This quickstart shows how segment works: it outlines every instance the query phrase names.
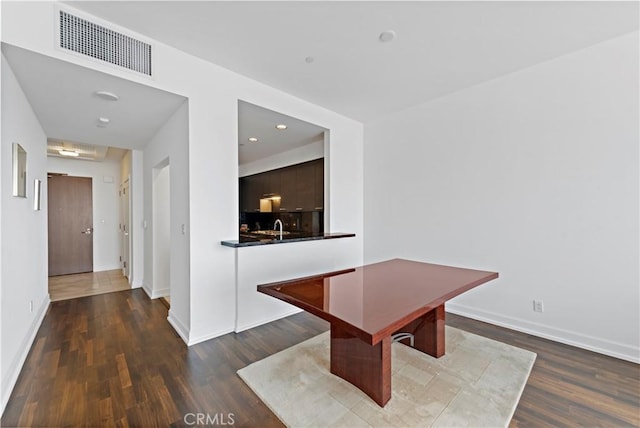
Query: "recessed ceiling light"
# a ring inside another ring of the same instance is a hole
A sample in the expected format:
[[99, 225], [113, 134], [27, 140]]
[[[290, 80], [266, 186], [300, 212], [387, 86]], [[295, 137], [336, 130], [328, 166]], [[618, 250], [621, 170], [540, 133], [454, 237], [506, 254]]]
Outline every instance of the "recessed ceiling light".
[[117, 101], [119, 100], [119, 96], [114, 93], [106, 91], [96, 91], [95, 94], [101, 98], [110, 101]]
[[257, 142], [259, 141], [258, 138], [254, 137], [250, 137], [249, 136], [248, 141], [253, 142]]
[[99, 117], [98, 120], [97, 126], [100, 127], [104, 128], [105, 127], [110, 123], [110, 119], [105, 117]]
[[80, 156], [78, 152], [64, 149], [61, 150], [59, 150], [58, 153], [63, 156], [76, 157]]
[[396, 35], [395, 31], [391, 30], [386, 30], [388, 31], [383, 31], [379, 36], [379, 40], [383, 42], [389, 42], [395, 39]]
[[278, 124], [274, 127], [276, 127], [276, 129], [281, 130], [285, 130], [287, 129], [287, 125], [283, 124]]

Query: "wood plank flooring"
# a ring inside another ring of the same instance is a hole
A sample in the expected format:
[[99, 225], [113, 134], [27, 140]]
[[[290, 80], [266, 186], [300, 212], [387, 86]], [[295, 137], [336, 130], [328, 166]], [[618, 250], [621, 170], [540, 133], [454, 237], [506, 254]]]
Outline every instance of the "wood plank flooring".
[[118, 291], [127, 290], [131, 288], [126, 277], [123, 276], [121, 269], [105, 271], [65, 275], [48, 277], [49, 292], [51, 301], [56, 301], [88, 296]]
[[640, 427], [640, 365], [507, 329], [447, 313], [447, 324], [479, 335], [501, 341], [537, 353], [537, 358], [511, 423], [511, 427]]
[[[237, 369], [328, 330], [327, 323], [307, 313], [302, 313], [237, 334], [229, 334], [188, 348], [174, 332], [166, 320], [167, 308], [158, 300], [150, 300], [141, 289], [125, 291], [52, 303], [40, 329], [0, 422], [3, 427], [27, 426], [192, 426], [198, 414], [209, 415], [209, 422], [246, 427], [283, 426], [280, 422], [236, 374]], [[447, 324], [534, 351], [538, 357], [511, 424], [515, 427], [526, 426], [640, 426], [640, 366], [457, 316], [447, 314]]]

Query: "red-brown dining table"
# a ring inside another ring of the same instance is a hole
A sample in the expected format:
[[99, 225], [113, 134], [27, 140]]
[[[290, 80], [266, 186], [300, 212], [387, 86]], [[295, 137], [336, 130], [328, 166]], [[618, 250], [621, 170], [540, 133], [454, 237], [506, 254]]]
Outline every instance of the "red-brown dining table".
[[258, 291], [282, 300], [320, 317], [330, 323], [330, 369], [332, 373], [350, 382], [368, 395], [380, 406], [384, 406], [391, 397], [391, 345], [393, 338], [402, 333], [413, 335], [413, 347], [436, 358], [443, 356], [445, 352], [445, 302], [479, 285], [498, 277], [498, 273], [399, 259], [394, 259], [360, 267], [266, 284], [258, 285]]

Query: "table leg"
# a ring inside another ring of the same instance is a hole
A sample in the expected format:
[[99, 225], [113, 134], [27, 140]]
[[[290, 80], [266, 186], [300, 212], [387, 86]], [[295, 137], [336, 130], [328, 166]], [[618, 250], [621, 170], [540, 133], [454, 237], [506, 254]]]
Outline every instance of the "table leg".
[[432, 356], [438, 358], [445, 354], [445, 314], [444, 303], [421, 317], [416, 319], [397, 331], [396, 333], [403, 332], [407, 332], [414, 335], [414, 348], [419, 350]]
[[346, 380], [356, 386], [372, 398], [376, 403], [382, 407], [391, 399], [391, 338], [387, 337], [373, 347], [339, 327], [331, 325], [330, 364], [332, 373]]

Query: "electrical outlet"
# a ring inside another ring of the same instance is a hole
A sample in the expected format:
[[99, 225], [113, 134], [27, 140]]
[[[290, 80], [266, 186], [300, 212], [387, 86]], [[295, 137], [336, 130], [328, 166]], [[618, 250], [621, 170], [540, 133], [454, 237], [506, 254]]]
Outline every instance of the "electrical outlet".
[[30, 313], [33, 313], [33, 300], [30, 300], [30, 307], [29, 305], [30, 309]]
[[534, 300], [533, 303], [533, 308], [534, 312], [544, 312], [544, 305], [542, 300]]

